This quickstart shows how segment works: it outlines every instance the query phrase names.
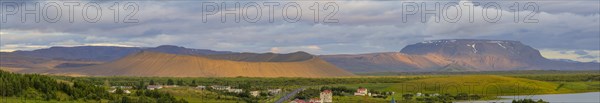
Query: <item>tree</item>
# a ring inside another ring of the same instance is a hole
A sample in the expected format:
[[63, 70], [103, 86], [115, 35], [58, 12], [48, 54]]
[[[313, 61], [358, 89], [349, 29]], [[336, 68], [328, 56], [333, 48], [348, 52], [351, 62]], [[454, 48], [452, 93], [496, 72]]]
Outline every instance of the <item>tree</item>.
[[402, 97], [406, 100], [412, 100], [413, 94], [407, 93], [408, 94], [403, 94]]
[[124, 90], [119, 87], [120, 88], [116, 88], [115, 93], [118, 94], [124, 94]]
[[183, 86], [184, 84], [184, 82], [182, 80], [178, 80], [177, 83], [177, 85]]
[[123, 96], [121, 99], [121, 103], [127, 103], [134, 102], [127, 97], [128, 96]]
[[150, 80], [149, 85], [156, 85], [154, 80]]
[[106, 88], [110, 88], [111, 86], [110, 82], [108, 80], [104, 80], [103, 86]]
[[138, 83], [137, 88], [139, 90], [141, 90], [146, 88], [146, 86], [143, 80], [142, 80]]
[[196, 80], [192, 80], [192, 82], [191, 82], [190, 86], [195, 86], [193, 87], [197, 86]]
[[172, 79], [168, 79], [167, 84], [168, 85], [174, 85], [175, 84], [173, 80]]

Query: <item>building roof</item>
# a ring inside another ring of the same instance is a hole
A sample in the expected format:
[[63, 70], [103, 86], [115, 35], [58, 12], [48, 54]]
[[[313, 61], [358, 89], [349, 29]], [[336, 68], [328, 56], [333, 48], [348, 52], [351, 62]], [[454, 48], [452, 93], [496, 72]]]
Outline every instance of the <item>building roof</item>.
[[322, 91], [322, 93], [331, 93], [333, 91], [329, 90], [326, 90]]

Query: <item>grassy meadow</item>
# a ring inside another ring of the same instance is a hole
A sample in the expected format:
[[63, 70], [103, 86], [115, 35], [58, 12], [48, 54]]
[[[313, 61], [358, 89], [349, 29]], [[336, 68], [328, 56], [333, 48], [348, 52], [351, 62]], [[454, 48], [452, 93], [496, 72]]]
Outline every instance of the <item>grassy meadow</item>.
[[[177, 99], [182, 99], [192, 103], [212, 103], [217, 102], [221, 103], [268, 102], [273, 102], [288, 93], [298, 88], [305, 87], [316, 89], [323, 87], [342, 87], [354, 90], [360, 87], [366, 88], [370, 91], [376, 91], [384, 93], [395, 92], [384, 97], [377, 98], [365, 96], [353, 96], [352, 93], [345, 93], [334, 96], [334, 102], [355, 103], [373, 103], [388, 102], [393, 98], [399, 101], [414, 101], [432, 99], [430, 98], [413, 96], [407, 97], [407, 93], [412, 95], [419, 93], [426, 95], [448, 95], [451, 97], [456, 97], [460, 95], [466, 95], [466, 100], [482, 100], [497, 99], [496, 96], [541, 94], [579, 93], [582, 92], [600, 92], [600, 72], [588, 71], [560, 73], [552, 71], [542, 71], [542, 73], [491, 73], [487, 72], [456, 74], [449, 73], [425, 74], [408, 74], [400, 76], [394, 75], [366, 75], [355, 77], [329, 78], [262, 78], [246, 77], [224, 78], [194, 78], [148, 77], [79, 77], [49, 76], [59, 82], [70, 83], [73, 81], [83, 81], [95, 85], [108, 86], [130, 86], [135, 87], [141, 84], [148, 85], [149, 82], [155, 82], [161, 84], [167, 84], [172, 81], [180, 87], [167, 88], [159, 89], [158, 92], [166, 93], [171, 95]], [[272, 95], [255, 97], [246, 97], [229, 93], [211, 90], [203, 90], [194, 88], [199, 85], [206, 86], [216, 85], [231, 86], [234, 88], [242, 88], [246, 91], [254, 90], [283, 89], [282, 93]], [[28, 101], [25, 103], [82, 103], [95, 102], [108, 103], [109, 100], [97, 100], [67, 99], [59, 101], [57, 100], [27, 100], [18, 96], [3, 97], [0, 101], [10, 103]], [[136, 99], [137, 90], [131, 89], [132, 94], [122, 94]]]

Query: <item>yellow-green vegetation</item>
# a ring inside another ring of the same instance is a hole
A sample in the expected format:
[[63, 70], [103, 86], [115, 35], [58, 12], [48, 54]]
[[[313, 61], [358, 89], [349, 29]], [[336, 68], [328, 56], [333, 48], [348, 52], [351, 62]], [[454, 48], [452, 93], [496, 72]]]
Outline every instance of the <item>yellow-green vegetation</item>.
[[230, 103], [243, 102], [238, 98], [233, 96], [229, 96], [223, 95], [213, 92], [206, 90], [202, 90], [189, 87], [175, 87], [173, 88], [167, 88], [159, 89], [159, 91], [164, 92], [171, 94], [177, 98], [178, 99], [184, 99], [191, 103], [217, 103], [215, 102], [222, 103]]
[[588, 81], [584, 82], [555, 82], [560, 85], [556, 88], [556, 90], [561, 91], [566, 89], [567, 90], [573, 92], [595, 92], [600, 91], [600, 82]]
[[475, 94], [485, 97], [482, 99], [493, 99], [497, 96], [504, 95], [514, 95], [537, 94], [544, 94], [567, 93], [584, 91], [589, 90], [589, 86], [594, 84], [582, 83], [565, 83], [562, 85], [557, 83], [526, 79], [492, 75], [471, 75], [467, 76], [442, 76], [410, 81], [389, 87], [387, 90], [396, 91], [395, 97], [401, 97], [402, 94], [409, 93], [447, 94], [445, 93], [454, 95], [460, 93]]
[[[208, 78], [153, 77], [80, 77], [46, 76], [54, 79], [43, 80], [51, 84], [57, 83], [65, 86], [82, 89], [89, 88], [98, 88], [95, 86], [102, 86], [99, 91], [80, 94], [90, 94], [107, 93], [111, 86], [130, 86], [131, 94], [110, 94], [105, 98], [99, 98], [104, 103], [110, 101], [137, 100], [132, 103], [144, 100], [155, 102], [158, 95], [164, 95], [166, 99], [178, 100], [183, 99], [192, 103], [242, 103], [250, 101], [264, 103], [271, 103], [290, 92], [301, 87], [309, 87], [318, 91], [309, 93], [311, 98], [317, 97], [324, 87], [345, 88], [344, 92], [334, 92], [333, 101], [347, 103], [372, 103], [389, 102], [392, 97], [399, 101], [407, 102], [403, 95], [409, 93], [413, 95], [408, 102], [422, 102], [428, 99], [435, 99], [432, 101], [446, 101], [475, 100], [471, 97], [479, 99], [497, 99], [496, 96], [565, 93], [590, 92], [600, 92], [600, 73], [577, 72], [560, 74], [555, 72], [532, 74], [516, 74], [510, 73], [468, 74], [433, 74], [398, 76], [368, 76], [337, 78], [268, 78], [236, 77], [222, 78], [218, 77]], [[50, 94], [44, 92], [42, 87], [54, 87], [49, 86], [9, 89], [5, 86], [5, 91], [20, 90], [13, 95], [5, 95], [0, 101], [10, 103], [28, 101], [25, 103], [62, 103], [99, 102], [98, 99], [81, 99], [95, 97], [93, 96], [88, 97], [72, 96], [74, 92], [66, 92], [58, 89]], [[266, 96], [254, 97], [221, 91], [195, 89], [197, 85], [205, 86], [218, 85], [247, 90], [283, 89], [282, 93]], [[384, 93], [395, 92], [395, 95], [386, 95], [382, 97], [376, 97], [353, 96], [354, 91], [360, 87], [368, 88], [370, 92], [377, 92]], [[166, 85], [176, 85], [180, 87], [164, 88], [154, 91], [145, 90], [145, 87], [153, 83]], [[8, 84], [22, 80], [0, 80], [4, 84]], [[73, 86], [78, 83], [85, 83], [89, 86]], [[9, 75], [0, 75], [8, 79], [15, 79]], [[43, 95], [53, 95], [48, 101]], [[421, 93], [425, 96], [418, 97], [415, 93]], [[28, 75], [36, 78], [41, 75]], [[440, 96], [431, 96], [435, 94]]]

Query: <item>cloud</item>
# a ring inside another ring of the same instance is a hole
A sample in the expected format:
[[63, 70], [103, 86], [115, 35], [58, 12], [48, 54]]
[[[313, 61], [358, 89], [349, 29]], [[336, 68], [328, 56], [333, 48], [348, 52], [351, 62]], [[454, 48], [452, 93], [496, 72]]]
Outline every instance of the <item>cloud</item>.
[[[75, 23], [70, 23], [65, 20], [55, 23], [21, 23], [17, 15], [8, 18], [10, 22], [2, 24], [0, 43], [0, 50], [30, 50], [39, 47], [74, 45], [107, 44], [119, 46], [131, 46], [146, 47], [162, 45], [177, 45], [186, 47], [247, 52], [286, 52], [305, 51], [317, 54], [359, 53], [398, 51], [407, 45], [427, 40], [438, 39], [456, 39], [460, 38], [516, 40], [538, 49], [552, 50], [545, 52], [560, 57], [589, 61], [589, 57], [578, 59], [584, 52], [591, 56], [599, 53], [591, 52], [600, 50], [600, 19], [598, 1], [535, 1], [540, 7], [540, 11], [535, 12], [538, 23], [514, 23], [515, 12], [511, 12], [508, 6], [512, 5], [514, 1], [498, 2], [503, 8], [498, 10], [502, 13], [501, 20], [495, 23], [487, 22], [481, 17], [484, 7], [476, 6], [474, 22], [469, 22], [467, 17], [469, 12], [463, 9], [461, 21], [454, 23], [447, 22], [442, 17], [440, 23], [432, 21], [437, 18], [429, 16], [425, 18], [429, 21], [422, 24], [419, 13], [408, 18], [408, 22], [402, 22], [402, 4], [407, 1], [334, 1], [340, 7], [335, 17], [339, 18], [339, 23], [313, 23], [313, 12], [309, 9], [315, 1], [292, 1], [280, 2], [282, 7], [287, 2], [298, 2], [303, 10], [302, 20], [294, 23], [285, 22], [282, 18], [280, 7], [275, 12], [275, 23], [268, 22], [266, 8], [263, 8], [263, 17], [261, 21], [253, 23], [243, 21], [239, 23], [232, 22], [222, 23], [219, 14], [207, 17], [208, 23], [202, 22], [201, 2], [193, 1], [136, 1], [140, 7], [138, 14], [139, 23], [114, 23], [110, 10], [104, 8], [102, 20], [96, 23], [87, 23], [78, 15]], [[101, 2], [101, 7], [109, 7], [113, 2]], [[524, 11], [517, 14], [523, 17], [531, 12]], [[320, 17], [326, 16], [329, 12], [322, 11]], [[424, 1], [429, 8], [433, 4], [429, 1]], [[452, 1], [439, 2], [442, 6]], [[63, 2], [61, 1], [40, 1], [44, 2]], [[327, 2], [318, 2], [323, 6]], [[411, 1], [419, 4], [423, 1]], [[487, 9], [492, 12], [497, 9]], [[63, 15], [68, 14], [63, 9]], [[469, 2], [464, 0], [460, 4]], [[488, 3], [477, 1], [481, 4]]]
[[321, 47], [314, 45], [308, 45], [306, 46], [299, 46], [283, 47], [272, 47], [269, 51], [269, 52], [276, 53], [287, 53], [300, 51], [304, 51], [310, 53], [317, 54], [321, 52]]
[[585, 55], [589, 54], [585, 51], [581, 50], [578, 50], [573, 52], [576, 54], [581, 55]]
[[565, 50], [547, 49], [544, 49], [540, 50], [541, 53], [544, 57], [552, 59], [568, 59], [577, 61], [586, 62], [600, 61], [600, 50]]

